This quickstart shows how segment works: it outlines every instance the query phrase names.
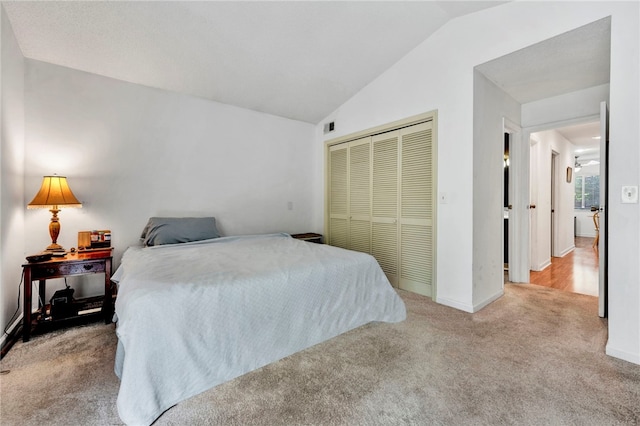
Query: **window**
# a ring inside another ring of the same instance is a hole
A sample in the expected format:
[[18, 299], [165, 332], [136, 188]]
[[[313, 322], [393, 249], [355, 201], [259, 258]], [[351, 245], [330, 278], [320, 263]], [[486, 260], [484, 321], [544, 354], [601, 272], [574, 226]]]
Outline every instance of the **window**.
[[575, 186], [574, 209], [590, 209], [594, 206], [599, 207], [600, 203], [600, 184], [599, 175], [585, 175], [583, 176], [575, 176]]

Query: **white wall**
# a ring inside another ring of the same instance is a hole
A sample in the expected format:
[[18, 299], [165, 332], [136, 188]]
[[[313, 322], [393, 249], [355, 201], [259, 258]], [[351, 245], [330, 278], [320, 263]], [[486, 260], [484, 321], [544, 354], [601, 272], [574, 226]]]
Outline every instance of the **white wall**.
[[575, 210], [574, 214], [576, 218], [576, 237], [584, 237], [595, 238], [595, 225], [593, 219], [594, 212], [587, 210]]
[[608, 205], [608, 215], [609, 228], [608, 232], [609, 318], [609, 339], [607, 345], [608, 354], [640, 364], [640, 261], [640, 209], [638, 204], [622, 204], [620, 196], [623, 185], [640, 185], [640, 98], [640, 2], [625, 3], [626, 13], [617, 13], [613, 15], [612, 24], [610, 112], [610, 125], [609, 190], [611, 195]]
[[[546, 139], [548, 133], [551, 150], [558, 154], [556, 160], [555, 174], [554, 178], [556, 191], [554, 205], [554, 214], [555, 228], [553, 231], [554, 236], [552, 256], [562, 257], [571, 251], [574, 247], [574, 187], [575, 177], [573, 176], [574, 160], [574, 151], [575, 147], [566, 139], [562, 135], [555, 131], [549, 131], [547, 132], [541, 132], [545, 135], [542, 139]], [[571, 182], [567, 182], [567, 168], [570, 167], [572, 175]]]
[[[4, 330], [18, 306], [18, 291], [21, 273], [20, 265], [24, 262], [24, 218], [23, 214], [25, 207], [23, 191], [24, 153], [24, 101], [23, 97], [24, 77], [24, 59], [17, 43], [4, 9], [0, 6], [1, 54], [1, 62], [0, 73], [1, 77], [0, 92], [1, 103], [0, 116], [1, 139], [0, 144], [0, 299], [0, 324]], [[2, 341], [7, 337], [3, 335]]]
[[[473, 205], [474, 175], [474, 155], [487, 148], [473, 140], [473, 70], [475, 66], [608, 16], [612, 16], [611, 95], [611, 184], [617, 194], [622, 184], [638, 184], [640, 175], [638, 142], [640, 135], [637, 118], [640, 114], [638, 56], [640, 40], [638, 33], [640, 13], [636, 2], [577, 2], [512, 2], [451, 21], [324, 120], [336, 120], [336, 132], [329, 137], [337, 137], [431, 110], [438, 110], [438, 192], [447, 194], [448, 204], [438, 204], [437, 247], [437, 301], [468, 310], [473, 309], [475, 295], [487, 291], [481, 281], [476, 281], [473, 270], [474, 236], [474, 215], [477, 207]], [[639, 235], [640, 212], [637, 205], [617, 205], [610, 210], [610, 281], [617, 285], [611, 286], [608, 353], [640, 363], [640, 268], [637, 261], [640, 256], [638, 238], [630, 239], [628, 235]], [[483, 247], [497, 259], [502, 257], [502, 243], [497, 237], [495, 243]], [[502, 263], [493, 259], [488, 265], [493, 268]], [[324, 184], [321, 180], [316, 182], [318, 189]]]
[[600, 102], [609, 100], [610, 83], [590, 88], [569, 93], [528, 103], [522, 105], [522, 125], [534, 131], [558, 127], [561, 122], [563, 127], [568, 122], [577, 122], [594, 121], [590, 119], [599, 115]]
[[[54, 173], [67, 176], [70, 186], [83, 205], [83, 209], [63, 209], [59, 215], [62, 229], [58, 242], [66, 248], [77, 246], [77, 232], [81, 230], [111, 229], [116, 263], [128, 245], [136, 244], [147, 219], [152, 216], [216, 216], [221, 233], [228, 235], [277, 232], [305, 232], [322, 230], [312, 227], [312, 183], [314, 166], [313, 143], [315, 129], [312, 125], [183, 95], [145, 87], [33, 60], [26, 60], [26, 123], [25, 198], [33, 197], [38, 189], [43, 175]], [[26, 248], [28, 252], [37, 252], [50, 243], [47, 228], [50, 217], [48, 210], [25, 210]], [[96, 280], [95, 291], [100, 293], [99, 276]], [[293, 210], [288, 209], [288, 202], [293, 203]]]
[[[504, 171], [503, 167], [504, 151], [504, 137], [503, 118], [508, 119], [512, 124], [520, 125], [520, 104], [476, 70], [474, 77], [474, 107], [473, 130], [474, 147], [473, 164], [473, 269], [474, 290], [471, 311], [477, 311], [503, 294], [504, 285], [503, 256], [496, 256], [492, 250], [487, 250], [487, 246], [502, 249], [504, 238], [504, 216], [503, 212], [504, 190]], [[480, 145], [483, 149], [474, 149]]]

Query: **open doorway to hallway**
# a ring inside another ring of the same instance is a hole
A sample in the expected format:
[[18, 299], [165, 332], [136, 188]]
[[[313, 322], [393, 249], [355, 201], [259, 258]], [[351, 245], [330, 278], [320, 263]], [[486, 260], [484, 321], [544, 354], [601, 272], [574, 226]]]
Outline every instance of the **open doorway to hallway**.
[[[542, 205], [531, 199], [529, 191], [534, 179], [529, 175], [531, 154], [529, 143], [531, 134], [555, 128], [599, 120], [602, 127], [602, 166], [601, 204], [598, 208], [601, 222], [598, 269], [599, 275], [598, 316], [607, 317], [607, 256], [608, 250], [607, 235], [608, 223], [607, 204], [608, 112], [606, 101], [609, 96], [609, 80], [611, 37], [611, 18], [607, 17], [474, 67], [477, 75], [482, 75], [509, 96], [494, 98], [495, 94], [486, 84], [476, 86], [479, 98], [488, 102], [474, 102], [474, 117], [485, 126], [483, 119], [498, 111], [502, 114], [504, 132], [514, 130], [514, 143], [510, 145], [509, 205], [503, 213], [505, 228], [505, 245], [508, 249], [506, 258], [504, 279], [515, 283], [530, 283], [530, 271], [541, 271], [551, 265], [552, 258], [562, 258], [574, 250], [576, 246], [573, 223], [579, 220], [570, 197], [559, 196], [559, 201], [568, 202], [568, 206], [557, 205], [553, 222], [567, 222], [567, 225], [554, 227], [554, 247], [551, 240], [550, 219], [551, 205]], [[562, 191], [574, 193], [574, 159], [558, 150], [557, 180], [566, 182]], [[551, 149], [539, 153], [549, 164], [549, 169], [540, 174], [549, 178], [551, 174]], [[543, 225], [549, 229], [544, 233], [532, 233], [532, 227]], [[520, 104], [519, 119], [513, 120], [518, 115], [509, 99]], [[547, 91], [551, 85], [556, 85], [563, 90]], [[564, 84], [583, 82], [571, 88]], [[474, 161], [484, 158], [474, 153]], [[587, 75], [591, 76], [589, 82], [582, 79]], [[497, 170], [492, 169], [492, 176], [497, 176]], [[491, 136], [497, 146], [499, 139]], [[588, 54], [581, 60], [579, 53]], [[543, 147], [544, 143], [539, 143], [538, 148]]]
[[[531, 134], [532, 139], [537, 143], [532, 144], [531, 169], [532, 203], [538, 204], [539, 208], [531, 211], [532, 219], [532, 258], [530, 276], [530, 283], [576, 293], [599, 296], [599, 254], [597, 240], [599, 236], [598, 208], [601, 204], [600, 195], [600, 121], [594, 121]], [[571, 155], [571, 165], [565, 169], [557, 166], [560, 155]], [[548, 169], [552, 170], [550, 179], [544, 179]], [[545, 164], [545, 155], [550, 163], [547, 168]], [[550, 148], [552, 155], [546, 156]]]

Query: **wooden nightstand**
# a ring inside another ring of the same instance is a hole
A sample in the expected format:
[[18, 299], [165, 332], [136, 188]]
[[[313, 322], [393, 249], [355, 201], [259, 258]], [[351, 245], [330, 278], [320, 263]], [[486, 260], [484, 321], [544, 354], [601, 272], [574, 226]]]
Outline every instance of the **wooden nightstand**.
[[309, 242], [315, 243], [322, 244], [322, 236], [321, 234], [313, 233], [302, 233], [300, 234], [292, 234], [291, 237]]
[[[69, 276], [104, 273], [105, 277], [105, 292], [99, 314], [103, 315], [105, 324], [111, 323], [113, 314], [113, 305], [111, 287], [112, 252], [110, 248], [105, 250], [69, 253], [64, 257], [59, 258], [55, 257], [48, 261], [27, 263], [22, 265], [24, 274], [23, 290], [24, 294], [23, 305], [23, 341], [26, 342], [30, 340], [32, 326], [35, 319], [32, 310], [32, 281], [39, 281], [39, 302], [40, 312], [46, 310], [45, 293], [47, 279], [62, 278]], [[82, 317], [79, 315], [59, 319], [51, 318], [46, 322], [53, 323]]]

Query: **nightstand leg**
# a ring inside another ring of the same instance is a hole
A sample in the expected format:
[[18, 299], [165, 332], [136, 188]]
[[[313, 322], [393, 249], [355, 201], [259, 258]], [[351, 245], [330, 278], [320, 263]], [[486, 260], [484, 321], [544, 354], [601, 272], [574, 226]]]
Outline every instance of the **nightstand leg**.
[[107, 259], [105, 262], [105, 294], [103, 304], [103, 311], [105, 324], [109, 324], [112, 322], [113, 312], [112, 300], [111, 281], [110, 279], [111, 275], [111, 259]]

